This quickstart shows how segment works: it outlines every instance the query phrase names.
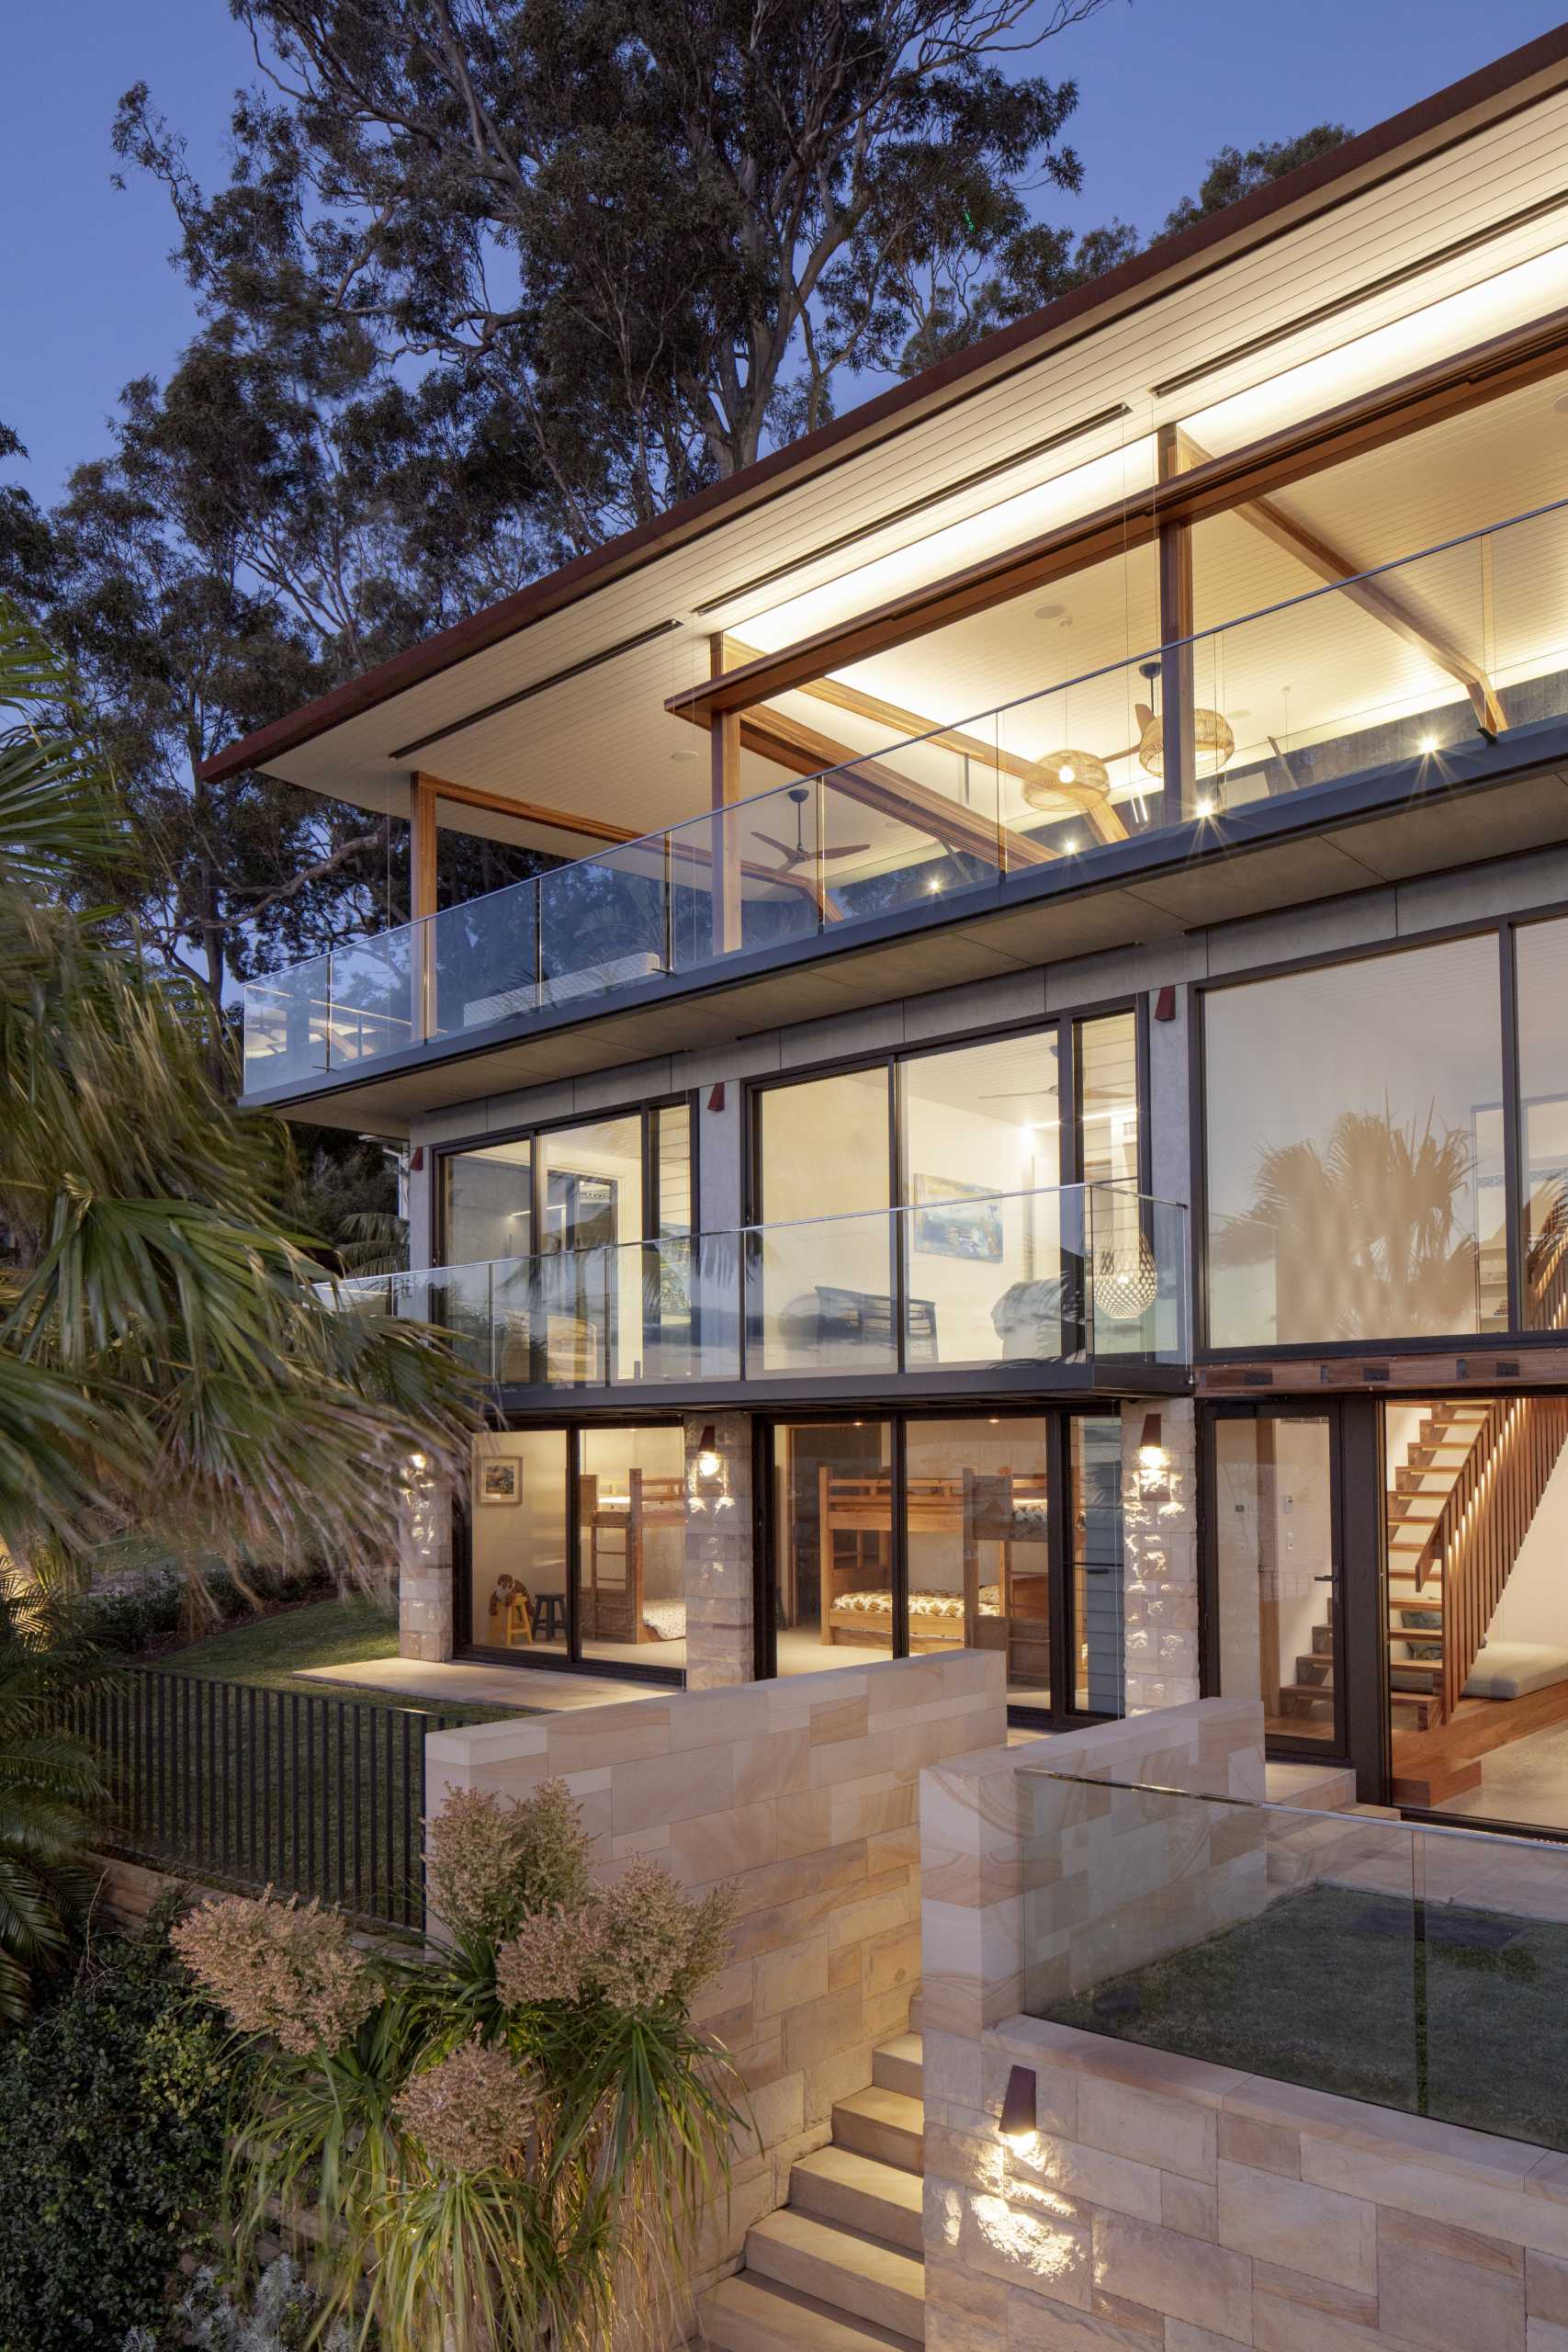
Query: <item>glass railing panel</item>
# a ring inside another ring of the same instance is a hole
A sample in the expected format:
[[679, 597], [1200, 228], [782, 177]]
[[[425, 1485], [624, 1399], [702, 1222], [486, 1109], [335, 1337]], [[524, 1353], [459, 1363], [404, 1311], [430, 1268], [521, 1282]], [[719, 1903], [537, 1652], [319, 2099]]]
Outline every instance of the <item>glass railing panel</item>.
[[549, 1009], [641, 981], [670, 968], [665, 836], [658, 833], [558, 868], [539, 877], [540, 1004]]
[[1097, 2034], [1411, 2113], [1430, 2112], [1430, 2009], [1424, 1973], [1430, 1916], [1420, 1905], [1412, 1831], [1404, 1824], [1363, 1815], [1295, 1810], [1026, 1770], [1026, 1838], [1025, 1902], [1025, 2010]]
[[329, 1067], [330, 957], [321, 956], [286, 971], [261, 976], [246, 984], [243, 1000], [243, 1082], [247, 1091], [299, 1082], [324, 1072]]
[[1191, 737], [1195, 752], [1191, 815], [1217, 814], [1478, 741], [1481, 726], [1500, 717], [1484, 667], [1483, 542], [1467, 540], [1213, 632], [1193, 643]]
[[1562, 2023], [1563, 1989], [1568, 1981], [1568, 1849], [1560, 1845], [1454, 1829], [1414, 1827], [1427, 2113], [1469, 2128], [1568, 2149], [1568, 2037]]
[[491, 1268], [484, 1263], [404, 1272], [392, 1277], [394, 1312], [407, 1318], [427, 1321], [450, 1336], [457, 1359], [483, 1378], [493, 1377]]
[[669, 837], [672, 967], [679, 971], [699, 968], [726, 955], [766, 950], [815, 935], [823, 924], [819, 820], [821, 796], [818, 781], [808, 778], [671, 830]]
[[[951, 789], [919, 780], [909, 746], [830, 772], [820, 779], [821, 879], [826, 933], [996, 886], [1002, 871], [995, 813], [995, 771], [972, 762], [976, 803], [969, 808]], [[959, 763], [944, 757], [944, 763], [958, 779]]]
[[897, 1213], [896, 1222], [903, 1255], [905, 1368], [912, 1373], [933, 1365], [987, 1366], [1011, 1362], [1077, 1362], [1084, 1351], [1082, 1286], [1084, 1202], [1081, 1187], [996, 1195], [957, 1182]]
[[1078, 856], [1101, 844], [1124, 839], [1161, 821], [1163, 786], [1159, 771], [1160, 662], [1157, 654], [1114, 665], [1010, 705], [988, 719], [971, 722], [971, 732], [995, 730], [999, 758], [998, 810], [1005, 866], [1010, 876]]
[[1089, 1351], [1096, 1357], [1128, 1356], [1169, 1363], [1188, 1361], [1187, 1212], [1181, 1205], [1144, 1195], [1130, 1186], [1102, 1183], [1087, 1188], [1086, 1314]]
[[637, 1251], [643, 1287], [643, 1351], [638, 1378], [654, 1382], [671, 1382], [739, 1376], [740, 1366], [740, 1235], [734, 1233], [677, 1237], [641, 1245]]
[[881, 1373], [897, 1369], [897, 1219], [886, 1211], [750, 1228], [743, 1238], [748, 1373], [751, 1376], [800, 1371]]
[[431, 960], [431, 1035], [446, 1037], [538, 1010], [537, 964], [538, 881], [529, 879], [438, 912], [425, 922], [425, 951]]
[[406, 1049], [415, 1037], [414, 973], [420, 926], [403, 926], [333, 951], [330, 963], [327, 1033], [329, 1067], [337, 1068]]
[[1509, 729], [1568, 717], [1568, 611], [1564, 607], [1562, 584], [1568, 574], [1568, 509], [1558, 508], [1486, 534], [1480, 543], [1483, 651], [1486, 672]]

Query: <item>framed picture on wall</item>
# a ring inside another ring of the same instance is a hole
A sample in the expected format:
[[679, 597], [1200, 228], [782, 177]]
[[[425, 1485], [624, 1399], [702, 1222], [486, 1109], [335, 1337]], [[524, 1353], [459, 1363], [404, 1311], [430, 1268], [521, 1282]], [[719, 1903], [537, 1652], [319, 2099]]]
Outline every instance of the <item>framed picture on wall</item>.
[[914, 1253], [998, 1264], [1004, 1253], [1001, 1204], [984, 1187], [939, 1177], [916, 1173], [912, 1180], [914, 1206], [912, 1247]]
[[514, 1459], [501, 1457], [481, 1460], [479, 1466], [479, 1499], [488, 1505], [515, 1505], [521, 1502], [520, 1463]]

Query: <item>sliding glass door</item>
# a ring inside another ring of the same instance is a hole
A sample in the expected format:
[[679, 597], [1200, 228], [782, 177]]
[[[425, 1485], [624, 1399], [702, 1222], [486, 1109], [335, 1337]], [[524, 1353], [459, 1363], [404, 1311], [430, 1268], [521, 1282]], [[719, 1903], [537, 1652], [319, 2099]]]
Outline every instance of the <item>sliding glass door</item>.
[[1120, 1713], [1122, 1704], [1122, 1423], [1120, 1414], [918, 1414], [781, 1421], [768, 1431], [765, 1605], [767, 1671], [783, 1676], [958, 1647], [1001, 1651], [1011, 1703], [1051, 1718]]

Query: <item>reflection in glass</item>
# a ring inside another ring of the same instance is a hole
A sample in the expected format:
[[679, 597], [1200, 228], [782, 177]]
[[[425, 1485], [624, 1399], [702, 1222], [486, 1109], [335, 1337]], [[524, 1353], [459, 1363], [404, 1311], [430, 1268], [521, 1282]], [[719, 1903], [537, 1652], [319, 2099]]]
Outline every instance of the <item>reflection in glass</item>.
[[628, 1427], [585, 1430], [580, 1432], [579, 1624], [582, 1657], [615, 1662], [681, 1668], [685, 1662], [684, 1533], [686, 1520], [683, 1438], [679, 1427]]
[[1269, 1736], [1334, 1743], [1337, 1729], [1335, 1696], [1338, 1646], [1330, 1468], [1330, 1430], [1326, 1417], [1219, 1418], [1214, 1425], [1216, 1478], [1214, 1498], [1221, 1687], [1226, 1696], [1261, 1697]]
[[1122, 1428], [1120, 1414], [1074, 1416], [1068, 1421], [1072, 1493], [1071, 1542], [1071, 1594], [1074, 1675], [1071, 1702], [1076, 1711], [1117, 1717], [1124, 1707], [1123, 1563]]
[[1524, 1322], [1531, 1329], [1559, 1329], [1568, 1326], [1568, 1027], [1562, 1013], [1568, 1000], [1568, 922], [1558, 921], [1522, 927], [1516, 938], [1520, 1113], [1519, 1178], [1522, 1194]]
[[886, 1420], [783, 1425], [774, 1430], [774, 1607], [777, 1671], [780, 1675], [860, 1665], [893, 1655], [893, 1615], [891, 1437]]
[[545, 1649], [564, 1652], [567, 1645], [568, 1529], [567, 1511], [568, 1435], [558, 1430], [489, 1432], [474, 1440], [470, 1518], [471, 1632], [476, 1645], [526, 1653]]
[[529, 1256], [532, 1247], [532, 1142], [525, 1138], [445, 1156], [440, 1163], [445, 1192], [442, 1223], [444, 1259], [451, 1266]]
[[1043, 1707], [1050, 1703], [1048, 1600], [1048, 1490], [1044, 1422], [1042, 1419], [1012, 1416], [910, 1419], [908, 1425], [906, 1514], [909, 1651], [962, 1646], [1006, 1651], [1010, 1695]]
[[1500, 1001], [1496, 938], [1483, 936], [1214, 991], [1206, 999], [1204, 1026], [1210, 1342], [1220, 1348], [1472, 1333], [1506, 1321]]

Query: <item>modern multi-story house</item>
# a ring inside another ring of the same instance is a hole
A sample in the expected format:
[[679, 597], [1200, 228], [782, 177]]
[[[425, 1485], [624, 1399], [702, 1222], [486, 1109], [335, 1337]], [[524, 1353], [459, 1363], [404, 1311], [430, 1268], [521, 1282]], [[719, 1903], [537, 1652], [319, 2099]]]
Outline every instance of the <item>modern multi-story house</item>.
[[[1003, 1650], [1019, 1720], [1055, 1725], [1212, 1693], [1261, 1695], [1277, 1753], [1351, 1762], [1362, 1794], [1488, 1819], [1568, 1827], [1568, 34], [1559, 30], [223, 753], [211, 774], [254, 768], [412, 823], [413, 921], [247, 989], [245, 1100], [410, 1145], [412, 1264], [389, 1298], [455, 1330], [492, 1384], [496, 1415], [454, 1517], [404, 1568], [406, 1650], [715, 1685], [967, 1644]], [[436, 845], [447, 827], [547, 855], [547, 869], [476, 901], [444, 903]]]

